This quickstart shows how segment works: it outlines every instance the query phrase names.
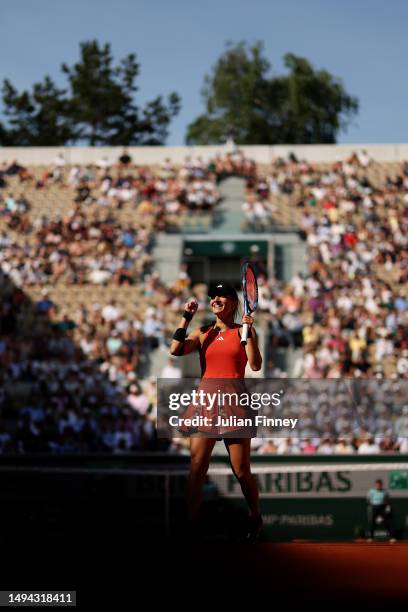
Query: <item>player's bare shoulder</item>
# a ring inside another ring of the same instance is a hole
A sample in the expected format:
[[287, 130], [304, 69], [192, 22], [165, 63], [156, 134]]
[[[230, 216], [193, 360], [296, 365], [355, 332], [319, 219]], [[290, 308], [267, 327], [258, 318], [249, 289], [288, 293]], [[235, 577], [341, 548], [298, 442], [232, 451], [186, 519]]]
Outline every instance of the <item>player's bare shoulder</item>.
[[198, 337], [201, 345], [203, 343], [204, 339], [209, 331], [213, 328], [213, 325], [212, 324], [208, 324], [202, 326], [197, 329]]

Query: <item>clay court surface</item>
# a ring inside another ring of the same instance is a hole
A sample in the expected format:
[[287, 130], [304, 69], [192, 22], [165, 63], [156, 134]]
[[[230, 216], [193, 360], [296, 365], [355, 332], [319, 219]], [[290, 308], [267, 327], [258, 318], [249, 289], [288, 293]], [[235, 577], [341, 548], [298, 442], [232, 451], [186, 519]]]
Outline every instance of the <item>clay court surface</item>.
[[314, 605], [345, 602], [349, 611], [357, 603], [383, 604], [408, 601], [408, 543], [369, 543], [361, 542], [335, 543], [299, 542], [250, 545], [218, 543], [192, 546], [187, 548], [176, 542], [140, 542], [129, 533], [129, 539], [100, 539], [89, 541], [85, 537], [75, 542], [53, 542], [47, 550], [28, 550], [24, 556], [17, 552], [9, 557], [9, 562], [2, 581], [5, 589], [10, 583], [11, 588], [76, 589], [78, 607], [89, 610], [97, 603], [105, 606], [112, 604], [117, 611], [127, 608], [138, 592], [143, 591], [161, 608], [169, 598], [179, 601], [192, 592], [200, 596], [200, 601], [211, 601], [214, 596], [218, 602], [226, 597], [233, 600], [252, 593], [254, 597], [270, 598], [272, 608], [278, 598], [294, 602], [311, 601]]
[[355, 602], [361, 600], [369, 602], [387, 602], [408, 601], [408, 543], [375, 543], [357, 542], [339, 543], [293, 542], [289, 543], [268, 543], [255, 545], [229, 544], [197, 545], [187, 550], [171, 546], [158, 554], [150, 551], [150, 567], [157, 566], [156, 580], [160, 578], [165, 584], [167, 576], [177, 591], [183, 576], [199, 592], [204, 576], [208, 589], [200, 594], [204, 597], [210, 596], [212, 589], [225, 593], [229, 591], [232, 597], [247, 592], [265, 596], [304, 600], [324, 601], [335, 596], [335, 601]]
[[335, 593], [342, 598], [361, 597], [376, 600], [384, 600], [408, 599], [408, 582], [407, 578], [408, 558], [408, 543], [370, 543], [362, 542], [336, 543], [292, 542], [290, 543], [262, 544], [244, 549], [225, 550], [224, 555], [243, 562], [250, 573], [262, 581], [267, 580], [274, 589], [291, 594], [295, 590], [298, 594], [302, 593], [306, 596], [322, 596]]

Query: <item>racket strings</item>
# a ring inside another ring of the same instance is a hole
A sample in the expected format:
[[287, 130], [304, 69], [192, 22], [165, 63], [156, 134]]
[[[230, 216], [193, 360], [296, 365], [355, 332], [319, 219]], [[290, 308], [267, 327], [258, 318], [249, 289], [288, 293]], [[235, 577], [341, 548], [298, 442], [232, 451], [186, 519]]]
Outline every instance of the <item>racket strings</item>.
[[251, 270], [247, 270], [245, 278], [246, 290], [247, 300], [250, 307], [252, 310], [255, 306], [257, 301], [258, 294], [256, 280]]

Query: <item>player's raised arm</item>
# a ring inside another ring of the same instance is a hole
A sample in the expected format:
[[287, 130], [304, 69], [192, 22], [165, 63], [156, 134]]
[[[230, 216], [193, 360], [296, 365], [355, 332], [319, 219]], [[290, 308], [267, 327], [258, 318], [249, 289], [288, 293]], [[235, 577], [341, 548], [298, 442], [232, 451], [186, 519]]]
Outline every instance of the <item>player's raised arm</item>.
[[175, 332], [170, 347], [170, 354], [177, 356], [185, 355], [192, 352], [198, 346], [200, 330], [198, 329], [192, 332], [187, 336], [187, 328], [198, 308], [198, 304], [196, 300], [192, 298], [185, 305], [185, 309], [178, 327]]

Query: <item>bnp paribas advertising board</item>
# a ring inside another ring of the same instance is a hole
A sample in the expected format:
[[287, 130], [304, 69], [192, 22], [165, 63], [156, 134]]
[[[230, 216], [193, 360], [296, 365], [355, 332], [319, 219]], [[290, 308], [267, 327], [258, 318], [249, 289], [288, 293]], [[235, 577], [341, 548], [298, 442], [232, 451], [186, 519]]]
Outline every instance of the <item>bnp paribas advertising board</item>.
[[[295, 466], [262, 465], [254, 468], [259, 487], [262, 510], [267, 527], [266, 535], [273, 539], [319, 538], [324, 539], [350, 539], [365, 535], [367, 528], [367, 492], [373, 487], [376, 480], [381, 479], [390, 496], [393, 525], [398, 537], [404, 537], [406, 525], [408, 528], [408, 464], [379, 464], [361, 466], [344, 464], [337, 466], [310, 465], [305, 472]], [[220, 495], [241, 504], [242, 496], [240, 487], [234, 476], [221, 469], [215, 469], [211, 478]]]

